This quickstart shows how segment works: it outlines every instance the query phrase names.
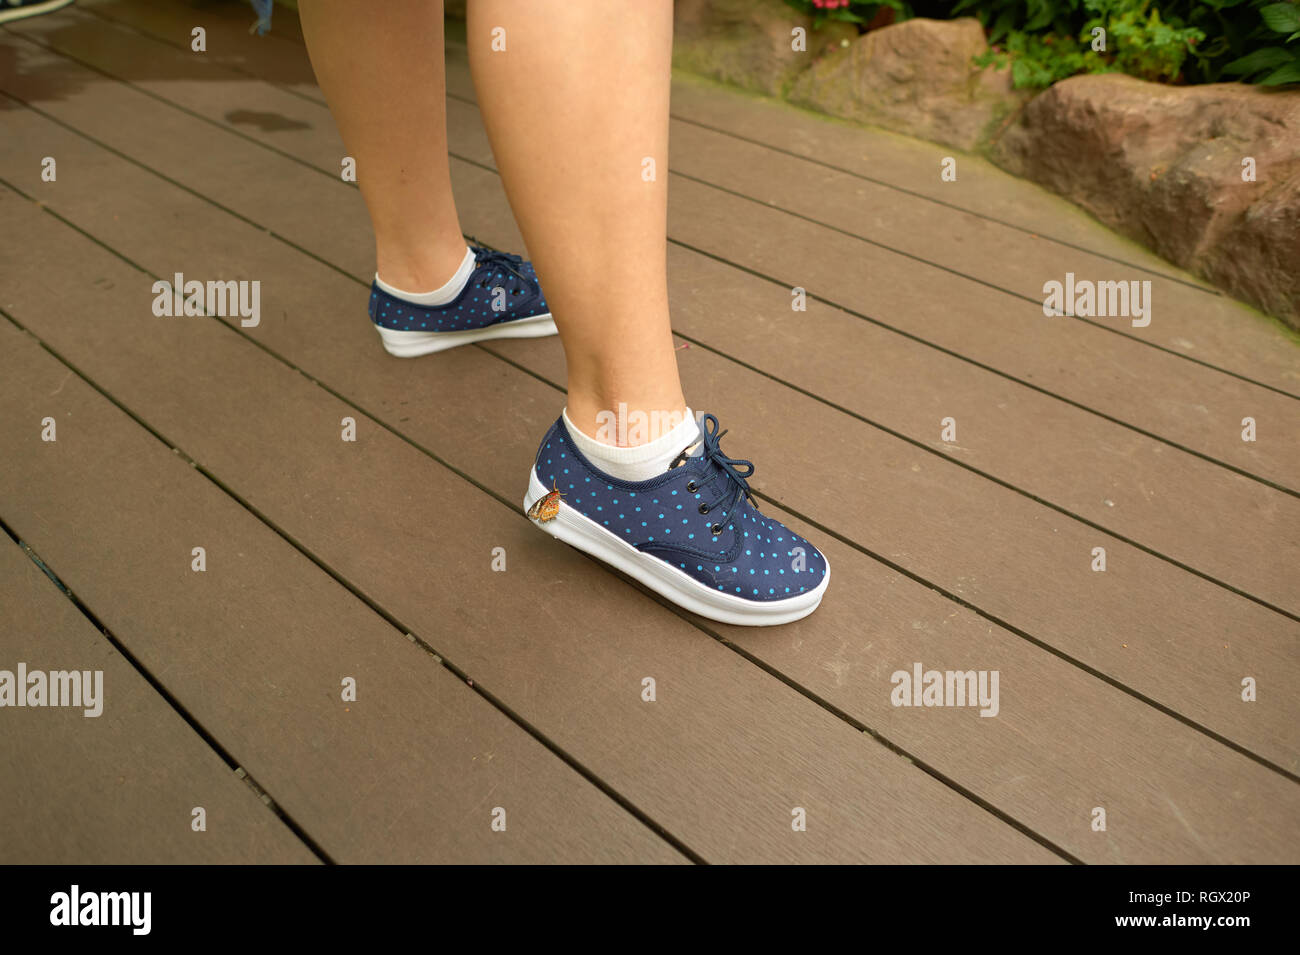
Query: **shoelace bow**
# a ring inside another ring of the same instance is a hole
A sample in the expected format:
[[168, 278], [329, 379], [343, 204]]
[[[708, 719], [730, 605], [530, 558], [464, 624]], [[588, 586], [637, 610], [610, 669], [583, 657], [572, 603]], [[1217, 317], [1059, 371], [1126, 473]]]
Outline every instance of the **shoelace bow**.
[[513, 276], [524, 290], [523, 294], [531, 298], [541, 291], [538, 283], [523, 271], [523, 260], [521, 256], [496, 250], [473, 246], [474, 253], [479, 267], [489, 270], [499, 269], [508, 276]]
[[728, 508], [734, 507], [742, 495], [756, 506], [749, 486], [746, 479], [753, 476], [755, 468], [753, 462], [743, 459], [733, 459], [722, 453], [720, 447], [720, 438], [728, 432], [719, 430], [719, 423], [717, 417], [706, 412], [701, 419], [703, 434], [703, 457], [714, 464], [727, 479], [727, 486], [715, 501], [706, 504], [707, 510], [712, 511], [726, 500]]

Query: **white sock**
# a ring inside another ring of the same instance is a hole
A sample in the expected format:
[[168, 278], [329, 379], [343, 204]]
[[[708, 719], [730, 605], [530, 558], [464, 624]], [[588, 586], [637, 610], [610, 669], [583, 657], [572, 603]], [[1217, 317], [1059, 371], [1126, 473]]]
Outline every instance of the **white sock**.
[[619, 447], [603, 443], [581, 432], [567, 416], [567, 407], [563, 413], [564, 424], [577, 448], [602, 471], [625, 481], [643, 481], [663, 474], [683, 451], [700, 440], [700, 430], [693, 412], [687, 407], [683, 420], [670, 430], [649, 443], [630, 447]]
[[402, 290], [388, 284], [376, 274], [375, 281], [379, 288], [389, 294], [414, 304], [426, 306], [437, 306], [449, 304], [461, 293], [475, 267], [476, 259], [474, 252], [467, 246], [465, 255], [457, 271], [447, 283], [434, 291], [419, 293]]

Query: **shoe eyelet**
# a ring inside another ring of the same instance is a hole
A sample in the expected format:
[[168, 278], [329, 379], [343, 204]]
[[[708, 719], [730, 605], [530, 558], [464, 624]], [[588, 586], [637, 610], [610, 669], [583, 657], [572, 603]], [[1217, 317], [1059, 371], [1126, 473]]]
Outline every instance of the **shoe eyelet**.
[[694, 480], [692, 480], [687, 483], [685, 490], [690, 493], [694, 493], [698, 488], [698, 486]]
[[709, 512], [709, 508], [707, 504], [701, 503], [699, 506], [699, 512], [701, 515], [705, 515]]
[[719, 523], [715, 523], [710, 528], [712, 535], [716, 537], [720, 535], [723, 529], [722, 525]]

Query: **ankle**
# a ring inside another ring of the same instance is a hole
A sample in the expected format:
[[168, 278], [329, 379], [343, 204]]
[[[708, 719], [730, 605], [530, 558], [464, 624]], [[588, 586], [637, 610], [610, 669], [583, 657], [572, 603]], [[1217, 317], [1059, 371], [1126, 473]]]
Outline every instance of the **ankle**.
[[377, 274], [384, 283], [395, 288], [414, 293], [425, 293], [443, 288], [457, 273], [466, 257], [469, 248], [462, 238], [458, 244], [451, 242], [434, 243], [415, 249], [380, 245], [377, 250]]
[[690, 410], [681, 396], [663, 398], [657, 401], [608, 401], [594, 400], [570, 393], [565, 411], [566, 423], [598, 443], [621, 448], [634, 447], [651, 443], [671, 432], [690, 416]]
[[379, 287], [388, 294], [407, 302], [427, 307], [439, 307], [450, 304], [459, 298], [469, 281], [475, 269], [476, 257], [472, 249], [466, 248], [458, 267], [444, 283], [427, 291], [418, 286], [412, 288], [398, 286], [376, 272], [375, 280]]
[[[626, 481], [642, 481], [657, 477], [672, 468], [699, 439], [699, 428], [689, 408], [669, 414], [667, 420], [673, 422], [670, 426], [665, 423], [660, 432], [641, 442], [615, 444], [599, 431], [596, 435], [586, 434], [577, 427], [566, 409], [562, 417], [572, 443], [601, 473]], [[649, 434], [647, 427], [642, 436]]]

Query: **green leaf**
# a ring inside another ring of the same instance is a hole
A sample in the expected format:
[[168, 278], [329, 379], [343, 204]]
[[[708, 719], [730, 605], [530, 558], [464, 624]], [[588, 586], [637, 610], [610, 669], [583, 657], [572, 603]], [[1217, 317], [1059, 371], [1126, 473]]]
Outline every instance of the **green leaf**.
[[1266, 25], [1276, 33], [1291, 33], [1295, 31], [1300, 31], [1300, 5], [1292, 3], [1271, 3], [1260, 8], [1260, 13]]
[[1232, 75], [1244, 74], [1249, 75], [1265, 70], [1273, 70], [1290, 63], [1293, 58], [1291, 52], [1279, 47], [1267, 47], [1255, 51], [1226, 64], [1223, 68], [1224, 73]]
[[1300, 82], [1300, 57], [1290, 63], [1281, 67], [1259, 81], [1260, 85], [1271, 86], [1283, 84]]
[[1022, 28], [1026, 33], [1035, 33], [1051, 22], [1053, 15], [1052, 6], [1044, 0], [1027, 0], [1027, 8], [1028, 20]]
[[1011, 9], [1007, 9], [1001, 14], [994, 23], [990, 31], [988, 40], [990, 44], [996, 43], [1011, 30], [1015, 22], [1015, 11]]

